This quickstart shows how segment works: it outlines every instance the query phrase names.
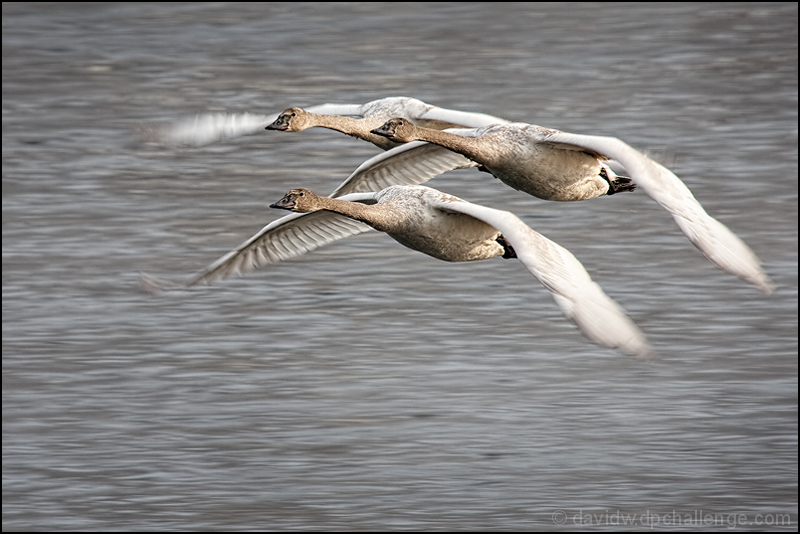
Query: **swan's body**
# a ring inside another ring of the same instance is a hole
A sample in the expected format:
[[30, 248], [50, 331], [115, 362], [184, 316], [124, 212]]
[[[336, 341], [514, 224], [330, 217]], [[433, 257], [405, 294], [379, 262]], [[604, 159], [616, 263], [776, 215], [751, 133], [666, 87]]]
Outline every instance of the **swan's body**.
[[556, 131], [543, 127], [522, 123], [496, 124], [470, 130], [440, 131], [417, 126], [404, 119], [397, 118], [389, 121], [372, 132], [398, 142], [425, 141], [458, 153], [473, 161], [511, 187], [545, 200], [558, 201], [579, 201], [614, 193], [617, 176], [605, 162], [606, 158], [579, 148], [559, 146], [545, 141], [546, 137]]
[[[601, 345], [620, 349], [642, 359], [654, 354], [645, 337], [617, 303], [607, 296], [591, 278], [581, 263], [567, 250], [534, 231], [511, 213], [480, 206], [423, 186], [393, 186], [378, 192], [348, 194], [341, 198], [320, 197], [305, 189], [293, 190], [272, 206], [297, 212], [272, 223], [242, 245], [185, 282], [184, 286], [206, 283], [305, 253], [334, 240], [365, 231], [371, 227], [386, 233], [405, 246], [445, 261], [472, 261], [497, 257], [518, 257], [528, 269], [551, 293], [564, 314], [574, 322], [589, 339]], [[143, 283], [159, 289], [160, 283], [144, 276]]]
[[[394, 118], [372, 132], [403, 143], [422, 141], [434, 144], [464, 156], [512, 187], [543, 199], [566, 201], [587, 199], [614, 192], [617, 183], [624, 190], [629, 187], [616, 176], [606, 163], [609, 158], [619, 162], [626, 170], [634, 184], [642, 187], [648, 195], [670, 212], [681, 229], [709, 260], [723, 270], [733, 274], [769, 293], [774, 289], [773, 283], [762, 269], [758, 258], [748, 246], [724, 225], [707, 214], [688, 188], [675, 174], [617, 138], [574, 134], [523, 123], [498, 124], [475, 129], [442, 131], [418, 127], [401, 118]], [[432, 178], [430, 173], [419, 172], [417, 184]], [[413, 183], [407, 172], [402, 183]], [[407, 156], [408, 164], [418, 162]]]
[[323, 127], [336, 130], [370, 142], [383, 149], [395, 147], [398, 143], [370, 132], [393, 117], [402, 116], [421, 126], [438, 129], [461, 127], [473, 128], [491, 124], [509, 122], [503, 119], [485, 114], [440, 108], [410, 97], [389, 97], [362, 104], [324, 104], [302, 108], [289, 108], [283, 112], [269, 115], [220, 113], [214, 114], [202, 114], [148, 131], [148, 137], [163, 144], [182, 146], [201, 146], [258, 133], [266, 129], [285, 131], [300, 131], [312, 127]]

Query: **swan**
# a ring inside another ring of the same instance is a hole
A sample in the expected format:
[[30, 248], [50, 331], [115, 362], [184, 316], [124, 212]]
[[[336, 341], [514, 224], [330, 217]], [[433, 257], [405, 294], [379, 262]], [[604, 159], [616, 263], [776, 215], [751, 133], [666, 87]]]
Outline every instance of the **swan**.
[[[723, 224], [709, 215], [684, 183], [668, 169], [616, 138], [568, 133], [527, 123], [511, 123], [491, 125], [479, 128], [442, 131], [417, 126], [402, 118], [393, 118], [372, 132], [402, 143], [421, 141], [432, 143], [466, 157], [511, 187], [546, 200], [567, 201], [583, 200], [640, 186], [649, 196], [669, 212], [685, 235], [717, 267], [754, 285], [768, 295], [774, 290], [775, 285], [761, 267], [760, 259], [742, 240]], [[623, 166], [631, 179], [618, 177], [607, 164], [608, 160], [614, 160]], [[420, 173], [418, 184], [430, 179], [430, 173]], [[412, 179], [406, 175], [403, 183], [412, 183]]]
[[239, 114], [224, 113], [204, 114], [160, 126], [145, 128], [144, 135], [149, 140], [171, 146], [201, 146], [258, 133], [265, 129], [294, 132], [317, 126], [337, 130], [349, 135], [368, 141], [385, 150], [397, 146], [397, 142], [370, 132], [393, 117], [402, 116], [421, 126], [439, 129], [458, 127], [474, 128], [492, 124], [509, 122], [504, 119], [480, 113], [454, 110], [431, 105], [414, 98], [400, 96], [383, 98], [362, 104], [340, 104], [328, 103], [305, 108], [293, 107], [276, 114], [266, 115], [245, 113]]
[[[385, 233], [403, 245], [441, 260], [453, 262], [474, 261], [496, 257], [517, 258], [551, 293], [563, 313], [576, 324], [585, 336], [599, 345], [618, 349], [637, 358], [648, 359], [655, 357], [655, 353], [643, 334], [621, 307], [594, 282], [581, 263], [567, 250], [533, 230], [512, 213], [477, 205], [425, 186], [391, 186], [378, 192], [352, 193], [339, 198], [321, 197], [306, 189], [294, 189], [269, 207], [295, 212], [266, 226], [252, 238], [184, 282], [183, 287], [203, 284], [306, 253], [326, 243], [373, 228]], [[142, 274], [142, 286], [148, 290], [170, 289], [168, 285]]]

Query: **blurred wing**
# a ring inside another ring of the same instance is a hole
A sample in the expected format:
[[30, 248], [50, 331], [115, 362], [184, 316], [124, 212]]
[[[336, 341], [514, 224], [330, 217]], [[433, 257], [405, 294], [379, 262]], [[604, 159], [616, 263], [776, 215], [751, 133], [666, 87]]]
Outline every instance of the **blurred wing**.
[[363, 105], [359, 104], [349, 104], [328, 103], [319, 105], [302, 108], [307, 111], [318, 114], [327, 115], [338, 115], [359, 117], [363, 117]]
[[144, 134], [145, 140], [168, 146], [189, 147], [199, 147], [261, 132], [278, 117], [278, 114], [266, 115], [244, 113], [240, 114], [224, 113], [211, 113], [207, 114], [199, 114], [194, 117], [179, 119], [171, 123], [146, 127]]
[[[376, 192], [393, 185], [419, 185], [445, 172], [459, 168], [476, 167], [477, 164], [464, 156], [437, 145], [419, 141], [413, 141], [388, 150], [369, 159], [362, 164], [329, 196], [335, 197], [354, 192], [372, 191]], [[475, 131], [454, 129], [446, 131], [463, 134], [469, 134]]]
[[463, 213], [483, 221], [500, 231], [514, 250], [518, 258], [535, 277], [549, 290], [564, 314], [575, 323], [586, 337], [600, 345], [621, 350], [638, 358], [647, 359], [655, 357], [655, 353], [641, 331], [618, 304], [606, 294], [598, 284], [593, 281], [581, 263], [566, 249], [533, 230], [512, 213], [498, 210], [455, 199], [441, 201], [436, 204], [440, 209]]
[[688, 188], [677, 176], [668, 169], [639, 152], [617, 138], [574, 134], [556, 131], [545, 137], [547, 142], [565, 143], [593, 151], [617, 161], [626, 169], [628, 176], [652, 198], [668, 211], [686, 236], [709, 260], [723, 270], [735, 275], [757, 287], [769, 295], [774, 289], [774, 285], [766, 273], [762, 270], [760, 260], [744, 242], [722, 223], [707, 214]]
[[[277, 119], [279, 113], [267, 115], [246, 113], [207, 113], [188, 118], [179, 119], [173, 122], [161, 125], [148, 126], [144, 128], [144, 137], [149, 141], [169, 146], [177, 146], [198, 147], [230, 140], [245, 136], [261, 133], [266, 127]], [[361, 105], [341, 104], [324, 104], [303, 108], [310, 112], [329, 115], [360, 115]]]
[[497, 117], [481, 113], [469, 112], [436, 107], [434, 106], [416, 119], [423, 122], [426, 121], [432, 121], [436, 123], [447, 123], [467, 128], [477, 128], [494, 124], [509, 123], [510, 121]]
[[[186, 280], [179, 287], [187, 287], [214, 282], [233, 275], [241, 275], [256, 269], [308, 253], [326, 244], [370, 230], [370, 226], [330, 211], [320, 211], [311, 213], [293, 213], [271, 223], [241, 245]], [[175, 289], [169, 283], [165, 283], [143, 274], [142, 285], [149, 290]], [[374, 203], [374, 193], [361, 193], [344, 196], [344, 200]]]

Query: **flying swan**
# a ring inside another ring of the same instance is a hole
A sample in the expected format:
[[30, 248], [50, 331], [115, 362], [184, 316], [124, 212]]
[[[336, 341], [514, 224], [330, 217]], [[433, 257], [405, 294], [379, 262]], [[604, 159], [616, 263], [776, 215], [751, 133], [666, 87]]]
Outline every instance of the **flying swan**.
[[[669, 212], [685, 235], [716, 266], [754, 285], [768, 295], [776, 287], [761, 267], [760, 260], [746, 244], [722, 223], [707, 214], [686, 185], [673, 172], [616, 138], [574, 134], [525, 123], [511, 123], [491, 125], [479, 128], [442, 131], [417, 126], [402, 118], [393, 118], [372, 132], [402, 143], [420, 141], [435, 144], [467, 158], [511, 187], [546, 200], [567, 201], [583, 200], [630, 189], [636, 184]], [[618, 177], [608, 165], [608, 160], [615, 160], [624, 167], [630, 178]], [[381, 155], [386, 159], [413, 149], [416, 145], [404, 145]], [[407, 170], [403, 178], [403, 184], [413, 184], [413, 170]], [[417, 183], [422, 183], [432, 178], [429, 172], [419, 172]], [[407, 165], [419, 165], [419, 160], [406, 155]], [[347, 181], [342, 186], [353, 188]], [[463, 160], [458, 166], [465, 167]]]
[[421, 126], [438, 129], [461, 127], [473, 128], [498, 123], [507, 123], [507, 120], [485, 114], [448, 109], [428, 104], [417, 99], [406, 97], [388, 97], [363, 104], [338, 104], [330, 103], [302, 108], [294, 107], [277, 114], [266, 115], [245, 113], [238, 114], [224, 113], [201, 114], [162, 125], [145, 127], [144, 134], [146, 139], [170, 146], [203, 146], [248, 135], [259, 133], [265, 129], [294, 132], [313, 127], [326, 127], [368, 141], [385, 150], [397, 146], [396, 142], [370, 132], [393, 117], [402, 116]]
[[[497, 257], [518, 258], [535, 277], [550, 291], [563, 313], [576, 324], [585, 336], [599, 345], [618, 349], [638, 358], [647, 359], [656, 356], [644, 335], [619, 305], [594, 282], [581, 263], [567, 250], [533, 230], [512, 213], [481, 206], [424, 186], [392, 186], [378, 192], [352, 193], [339, 198], [321, 197], [306, 189], [294, 189], [270, 207], [296, 212], [271, 223], [240, 246], [185, 281], [180, 288], [204, 284], [303, 254], [330, 242], [374, 228], [385, 233], [403, 245], [441, 260], [454, 262], [473, 261]], [[170, 289], [170, 285], [142, 274], [141, 283], [147, 291]]]

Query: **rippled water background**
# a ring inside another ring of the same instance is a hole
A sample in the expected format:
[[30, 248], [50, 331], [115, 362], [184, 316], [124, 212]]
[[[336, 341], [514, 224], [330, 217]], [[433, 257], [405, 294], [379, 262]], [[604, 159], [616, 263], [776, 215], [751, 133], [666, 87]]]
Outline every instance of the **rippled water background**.
[[[625, 521], [656, 527], [797, 529], [797, 4], [267, 4], [50, 5], [3, 3], [3, 530], [324, 529], [619, 529]], [[416, 253], [375, 232], [343, 241], [305, 257], [197, 291], [153, 297], [138, 290], [138, 271], [177, 276], [194, 272], [281, 215], [266, 207], [292, 187], [305, 186], [326, 194], [377, 148], [324, 129], [295, 134], [268, 132], [211, 147], [177, 150], [139, 143], [135, 134], [140, 125], [208, 111], [265, 112], [326, 102], [359, 103], [389, 95], [410, 95], [444, 107], [484, 112], [570, 131], [618, 136], [667, 163], [688, 184], [706, 208], [751, 244], [780, 288], [769, 297], [713, 267], [683, 236], [668, 215], [642, 193], [571, 204], [548, 203], [522, 194], [475, 170], [448, 173], [427, 184], [467, 199], [518, 213], [533, 227], [571, 250], [641, 326], [662, 356], [649, 365], [592, 345], [563, 318], [550, 296], [518, 262], [498, 260], [452, 265]]]

